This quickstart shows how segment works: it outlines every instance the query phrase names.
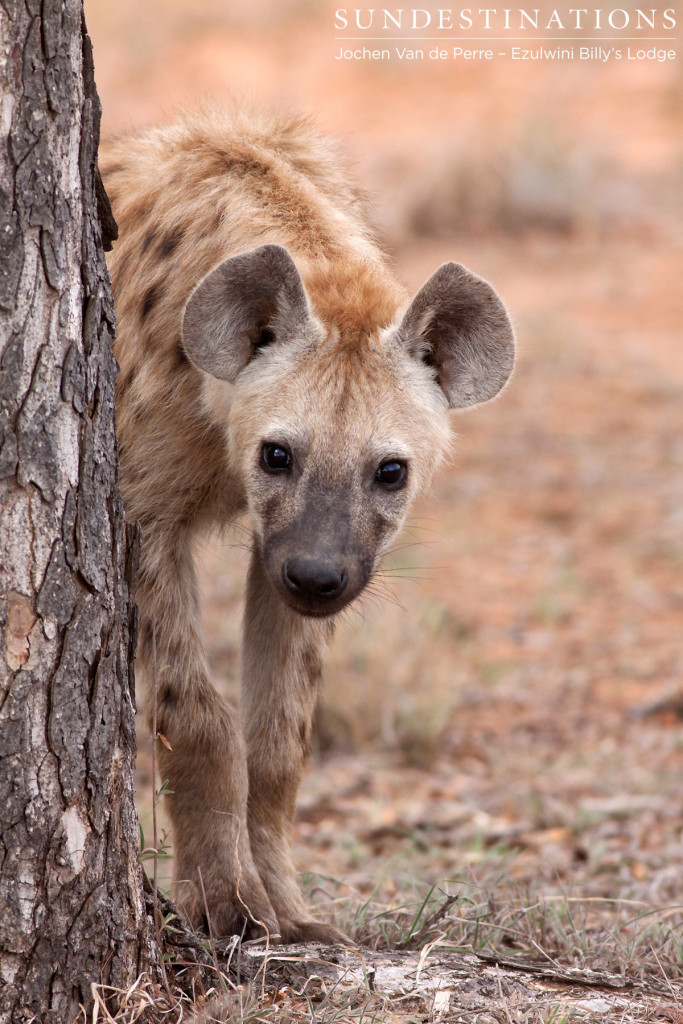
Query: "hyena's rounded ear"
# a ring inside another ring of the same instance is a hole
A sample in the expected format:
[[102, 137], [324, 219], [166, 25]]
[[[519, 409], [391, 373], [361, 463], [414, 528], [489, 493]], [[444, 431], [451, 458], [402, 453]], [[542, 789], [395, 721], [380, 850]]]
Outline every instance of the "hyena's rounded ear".
[[403, 317], [397, 336], [413, 355], [435, 369], [439, 383], [451, 407], [465, 407], [486, 401], [498, 393], [509, 378], [514, 362], [514, 334], [510, 320], [502, 302], [489, 284], [458, 264], [450, 262], [441, 266], [419, 291]]
[[217, 378], [232, 382], [253, 357], [256, 351], [301, 329], [310, 317], [309, 305], [299, 271], [285, 247], [271, 244], [228, 258], [201, 280], [191, 295], [184, 310], [182, 329], [182, 345], [189, 359], [197, 366]]

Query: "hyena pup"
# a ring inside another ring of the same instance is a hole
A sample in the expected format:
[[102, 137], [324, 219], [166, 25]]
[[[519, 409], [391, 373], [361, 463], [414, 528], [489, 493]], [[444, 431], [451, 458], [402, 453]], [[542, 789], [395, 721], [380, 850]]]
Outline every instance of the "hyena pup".
[[[102, 152], [102, 171], [121, 233], [110, 260], [117, 315], [117, 409], [122, 485], [127, 517], [141, 523], [143, 540], [137, 595], [140, 611], [139, 671], [149, 680], [156, 664], [157, 726], [170, 745], [158, 744], [160, 775], [168, 784], [176, 861], [176, 896], [193, 925], [211, 924], [214, 934], [267, 932], [285, 942], [340, 939], [339, 931], [314, 919], [302, 900], [289, 845], [297, 790], [307, 756], [324, 655], [337, 615], [363, 591], [402, 525], [416, 496], [427, 487], [449, 443], [449, 408], [469, 406], [492, 398], [505, 384], [513, 366], [513, 332], [503, 305], [490, 285], [455, 262], [444, 264], [408, 302], [367, 226], [360, 194], [345, 174], [335, 149], [300, 119], [206, 112], [116, 141]], [[199, 531], [227, 523], [247, 511], [253, 531], [244, 620], [241, 716], [212, 687], [201, 633], [192, 548]]]

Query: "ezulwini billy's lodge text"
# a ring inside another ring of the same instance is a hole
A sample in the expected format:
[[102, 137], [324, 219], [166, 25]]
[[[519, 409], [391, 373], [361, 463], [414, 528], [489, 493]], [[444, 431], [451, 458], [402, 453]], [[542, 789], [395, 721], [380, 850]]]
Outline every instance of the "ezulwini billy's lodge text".
[[398, 60], [406, 62], [423, 61], [446, 61], [450, 59], [463, 62], [480, 61], [491, 61], [497, 58], [508, 57], [516, 61], [585, 61], [605, 63], [616, 61], [665, 62], [677, 59], [677, 51], [652, 45], [639, 47], [587, 46], [556, 47], [540, 45], [527, 48], [515, 45], [504, 50], [487, 48], [471, 48], [460, 46], [446, 48], [437, 46], [429, 49], [398, 46], [383, 48], [358, 47], [354, 48], [342, 47], [335, 56], [335, 60], [369, 62]]

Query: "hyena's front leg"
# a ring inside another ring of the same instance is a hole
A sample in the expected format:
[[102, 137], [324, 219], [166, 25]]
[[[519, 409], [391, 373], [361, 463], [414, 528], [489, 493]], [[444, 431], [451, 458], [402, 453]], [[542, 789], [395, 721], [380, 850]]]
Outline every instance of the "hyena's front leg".
[[291, 830], [297, 792], [309, 751], [312, 721], [317, 701], [324, 649], [332, 633], [331, 621], [304, 617], [289, 609], [276, 594], [264, 571], [260, 554], [256, 551], [252, 557], [248, 580], [243, 655], [243, 712], [248, 751], [249, 781], [249, 830], [252, 850], [259, 873], [278, 918], [283, 942], [310, 941], [337, 942], [345, 938], [338, 930], [314, 920], [303, 901], [291, 851]]
[[[137, 594], [140, 611], [140, 657], [148, 683], [147, 714], [150, 721], [156, 688], [156, 726], [172, 749], [157, 741], [157, 755], [161, 780], [169, 779], [166, 799], [172, 825], [175, 856], [176, 897], [183, 913], [195, 927], [206, 926], [207, 910], [214, 935], [226, 935], [245, 931], [248, 936], [262, 933], [262, 923], [274, 937], [278, 932], [277, 920], [254, 863], [250, 848], [247, 820], [248, 781], [245, 744], [237, 714], [215, 691], [209, 678], [200, 631], [197, 595], [189, 538], [156, 532], [153, 524], [145, 524]], [[156, 661], [156, 682], [153, 686]]]

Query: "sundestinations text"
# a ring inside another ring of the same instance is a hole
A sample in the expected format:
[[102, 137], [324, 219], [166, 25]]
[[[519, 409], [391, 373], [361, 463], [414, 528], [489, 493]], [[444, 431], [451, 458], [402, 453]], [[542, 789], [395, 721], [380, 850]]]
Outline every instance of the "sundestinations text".
[[335, 11], [335, 30], [384, 31], [410, 30], [415, 32], [430, 29], [441, 31], [458, 30], [507, 30], [520, 31], [541, 29], [548, 31], [609, 29], [615, 31], [632, 30], [645, 32], [649, 30], [672, 31], [676, 28], [676, 11], [672, 9], [576, 9], [542, 11], [538, 9], [440, 9], [433, 11], [422, 9], [360, 9], [340, 8]]

